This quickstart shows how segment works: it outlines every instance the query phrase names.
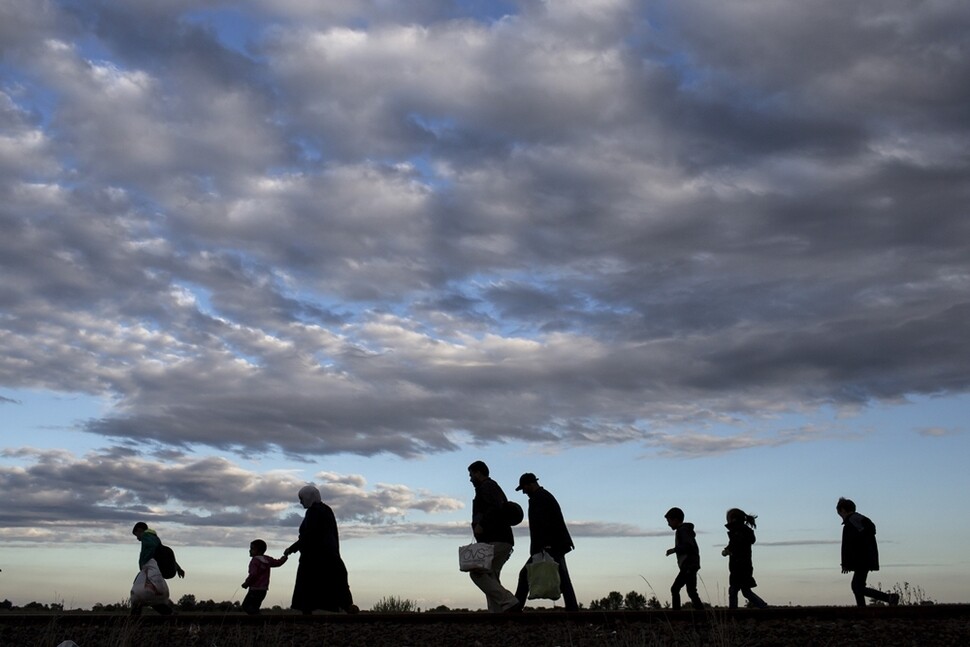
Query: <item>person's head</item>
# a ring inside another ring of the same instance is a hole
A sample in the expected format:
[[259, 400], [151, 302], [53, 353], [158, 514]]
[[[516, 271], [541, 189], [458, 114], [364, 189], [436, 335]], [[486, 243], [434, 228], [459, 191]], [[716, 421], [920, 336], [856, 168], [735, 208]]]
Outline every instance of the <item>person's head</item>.
[[148, 525], [144, 522], [137, 522], [132, 529], [132, 533], [137, 539], [141, 540], [142, 536], [147, 529], [148, 531]]
[[267, 549], [267, 545], [264, 541], [260, 539], [256, 539], [251, 542], [250, 547], [250, 556], [264, 555]]
[[489, 477], [489, 468], [483, 461], [479, 460], [469, 465], [468, 468], [469, 478], [472, 483], [477, 485], [485, 480]]
[[532, 473], [525, 473], [520, 476], [519, 485], [515, 488], [517, 491], [521, 491], [527, 495], [530, 495], [536, 492], [540, 487], [536, 475]]
[[676, 529], [683, 524], [685, 516], [683, 510], [678, 507], [671, 507], [664, 516], [668, 523], [668, 526], [672, 529]]
[[838, 515], [844, 518], [856, 512], [856, 504], [850, 499], [840, 497], [837, 503], [836, 510]]
[[304, 508], [310, 508], [314, 503], [323, 502], [319, 490], [314, 485], [310, 484], [302, 487], [298, 494], [299, 501]]
[[739, 522], [743, 523], [752, 528], [756, 528], [756, 521], [757, 515], [749, 515], [739, 508], [732, 508], [727, 511], [726, 518], [728, 524]]

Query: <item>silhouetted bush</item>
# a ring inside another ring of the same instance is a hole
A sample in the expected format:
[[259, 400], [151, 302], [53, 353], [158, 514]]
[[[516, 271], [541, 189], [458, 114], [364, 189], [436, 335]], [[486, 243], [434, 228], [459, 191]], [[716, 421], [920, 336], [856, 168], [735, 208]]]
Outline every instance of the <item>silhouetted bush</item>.
[[388, 596], [382, 598], [373, 606], [371, 610], [378, 613], [406, 613], [420, 611], [416, 606], [415, 602], [409, 599], [403, 598], [399, 598], [395, 596]]

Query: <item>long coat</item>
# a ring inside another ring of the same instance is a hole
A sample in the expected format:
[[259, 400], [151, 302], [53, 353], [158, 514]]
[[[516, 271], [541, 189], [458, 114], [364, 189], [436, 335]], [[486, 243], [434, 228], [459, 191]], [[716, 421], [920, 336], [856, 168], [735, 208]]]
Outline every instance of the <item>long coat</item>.
[[352, 605], [352, 596], [349, 587], [347, 570], [339, 552], [339, 541], [336, 521], [332, 509], [322, 502], [315, 502], [307, 509], [299, 530], [299, 539], [287, 551], [300, 553], [291, 607], [306, 612], [316, 609], [336, 612]]

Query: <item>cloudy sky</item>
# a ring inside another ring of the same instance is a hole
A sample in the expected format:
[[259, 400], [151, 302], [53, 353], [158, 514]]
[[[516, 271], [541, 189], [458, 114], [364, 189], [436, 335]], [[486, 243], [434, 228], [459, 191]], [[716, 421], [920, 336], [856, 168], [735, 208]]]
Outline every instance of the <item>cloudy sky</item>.
[[[967, 509], [970, 391], [970, 6], [963, 0], [811, 0], [800, 3], [600, 0], [414, 1], [0, 0], [0, 598], [81, 606], [124, 599], [137, 566], [131, 524], [145, 519], [176, 549], [190, 577], [173, 585], [174, 596], [240, 600], [249, 540], [260, 535], [276, 555], [297, 536], [299, 487], [314, 481], [337, 513], [354, 594], [365, 608], [386, 594], [414, 599], [422, 606], [483, 606], [483, 597], [456, 567], [456, 547], [470, 540], [468, 463], [484, 458], [510, 497], [520, 473], [531, 470], [559, 498], [578, 545], [569, 562], [581, 602], [632, 589], [664, 598], [675, 574], [663, 512], [679, 504], [701, 532], [703, 596], [724, 604], [723, 511], [736, 505], [760, 515], [755, 562], [762, 597], [773, 603], [852, 603], [847, 579], [839, 573], [837, 497], [850, 495], [878, 525], [884, 568], [871, 582], [912, 582], [938, 601], [965, 602], [970, 573]], [[268, 604], [288, 604], [295, 566], [276, 570]], [[526, 556], [528, 530], [522, 526], [507, 578]]]

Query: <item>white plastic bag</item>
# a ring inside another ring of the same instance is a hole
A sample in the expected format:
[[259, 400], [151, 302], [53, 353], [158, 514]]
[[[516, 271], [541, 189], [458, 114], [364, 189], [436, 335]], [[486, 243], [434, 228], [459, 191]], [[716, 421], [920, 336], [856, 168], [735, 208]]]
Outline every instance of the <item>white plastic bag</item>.
[[459, 566], [461, 571], [466, 572], [487, 571], [491, 569], [494, 556], [494, 547], [490, 543], [479, 542], [459, 547]]
[[166, 581], [162, 575], [154, 559], [150, 559], [142, 568], [134, 580], [131, 590], [131, 608], [161, 604], [168, 604], [170, 592]]
[[561, 596], [560, 585], [559, 564], [546, 551], [532, 556], [527, 566], [529, 589], [528, 599], [544, 599], [557, 600]]

